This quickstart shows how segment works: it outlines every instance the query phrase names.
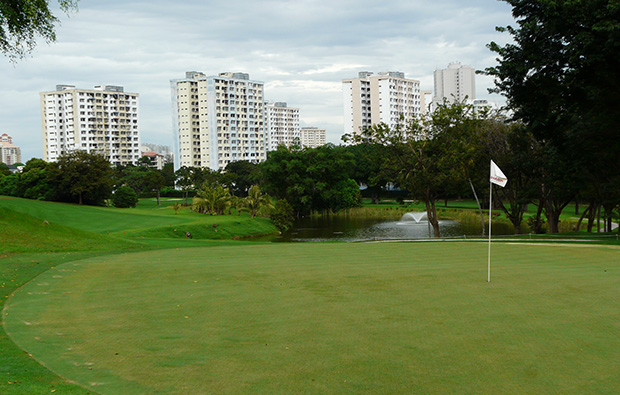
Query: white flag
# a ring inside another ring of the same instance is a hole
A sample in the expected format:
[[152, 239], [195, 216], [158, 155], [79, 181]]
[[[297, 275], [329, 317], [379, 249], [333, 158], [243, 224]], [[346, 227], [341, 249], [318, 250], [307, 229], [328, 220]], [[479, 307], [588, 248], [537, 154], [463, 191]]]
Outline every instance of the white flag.
[[498, 166], [491, 160], [490, 175], [490, 182], [491, 182], [502, 187], [504, 187], [507, 183], [507, 178]]

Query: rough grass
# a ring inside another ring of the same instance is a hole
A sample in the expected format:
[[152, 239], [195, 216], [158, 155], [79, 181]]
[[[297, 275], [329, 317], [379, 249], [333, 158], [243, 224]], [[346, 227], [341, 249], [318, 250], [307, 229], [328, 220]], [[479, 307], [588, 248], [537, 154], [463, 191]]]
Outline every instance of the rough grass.
[[[0, 208], [4, 208], [45, 221], [51, 224], [61, 224], [66, 227], [84, 231], [122, 237], [141, 237], [154, 238], [185, 237], [185, 232], [190, 231], [195, 238], [221, 239], [232, 238], [236, 236], [246, 237], [261, 234], [277, 233], [277, 229], [265, 218], [250, 218], [248, 214], [236, 215], [213, 216], [194, 213], [185, 208], [175, 215], [170, 205], [175, 201], [167, 200], [162, 206], [158, 206], [150, 199], [142, 200], [137, 208], [131, 209], [121, 209], [105, 207], [81, 206], [77, 205], [15, 198], [0, 198]], [[207, 228], [214, 230], [213, 225], [217, 226], [218, 232], [206, 232]]]
[[486, 283], [486, 244], [445, 242], [437, 243], [317, 244], [257, 245], [143, 252], [88, 259], [55, 267], [21, 289], [4, 310], [5, 326], [15, 341], [51, 369], [102, 394], [268, 393], [273, 394], [360, 393], [557, 393], [574, 394], [619, 393], [620, 329], [620, 300], [616, 295], [620, 274], [619, 250], [609, 247], [493, 244], [493, 282]]

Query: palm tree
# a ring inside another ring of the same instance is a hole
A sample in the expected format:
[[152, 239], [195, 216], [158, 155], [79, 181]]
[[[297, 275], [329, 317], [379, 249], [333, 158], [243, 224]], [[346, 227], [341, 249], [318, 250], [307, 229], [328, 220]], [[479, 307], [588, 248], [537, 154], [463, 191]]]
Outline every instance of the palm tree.
[[210, 187], [206, 184], [196, 192], [196, 196], [193, 200], [193, 209], [200, 213], [205, 213], [223, 215], [225, 211], [229, 206], [231, 201], [230, 190], [219, 185], [215, 187]]
[[225, 211], [229, 206], [231, 202], [231, 197], [230, 190], [219, 185], [213, 189], [214, 198], [213, 203], [213, 210], [219, 215], [224, 215]]
[[258, 185], [254, 185], [248, 189], [248, 196], [244, 200], [244, 206], [249, 212], [252, 218], [254, 218], [262, 207], [267, 207], [271, 206], [271, 202], [269, 196], [262, 194]]

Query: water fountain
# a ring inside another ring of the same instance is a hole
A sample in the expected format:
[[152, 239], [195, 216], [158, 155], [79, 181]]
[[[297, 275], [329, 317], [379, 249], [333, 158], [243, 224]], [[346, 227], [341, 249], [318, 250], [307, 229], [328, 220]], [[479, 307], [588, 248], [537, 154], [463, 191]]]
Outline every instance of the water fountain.
[[401, 221], [405, 221], [412, 220], [416, 222], [414, 223], [419, 223], [421, 222], [423, 218], [427, 217], [427, 212], [408, 212], [410, 213], [406, 213], [402, 216]]

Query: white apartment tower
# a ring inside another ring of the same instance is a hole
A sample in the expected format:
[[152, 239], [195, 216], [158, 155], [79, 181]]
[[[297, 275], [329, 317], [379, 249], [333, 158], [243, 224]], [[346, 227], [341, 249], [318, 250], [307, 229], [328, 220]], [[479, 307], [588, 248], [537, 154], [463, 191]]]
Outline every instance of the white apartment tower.
[[55, 91], [40, 93], [43, 142], [43, 160], [54, 161], [61, 155], [77, 150], [103, 154], [114, 165], [124, 165], [136, 163], [140, 156], [140, 150], [138, 116], [138, 94], [125, 92], [122, 86], [96, 86], [92, 89], [79, 89], [71, 85], [57, 85]]
[[314, 127], [304, 127], [300, 129], [300, 143], [302, 147], [315, 148], [326, 144], [326, 129], [322, 129]]
[[214, 170], [223, 169], [231, 161], [247, 160], [256, 163], [266, 160], [267, 139], [263, 90], [263, 82], [249, 80], [249, 75], [244, 73], [222, 73], [217, 76], [207, 76], [200, 72], [187, 72], [184, 79], [171, 80], [171, 88], [173, 112], [174, 152], [175, 170], [182, 166], [195, 167], [208, 167]]
[[476, 90], [475, 85], [475, 70], [470, 66], [461, 65], [459, 62], [449, 63], [447, 69], [439, 69], [434, 71], [434, 92], [433, 103], [437, 104], [442, 103], [445, 98], [450, 102], [456, 101], [473, 100], [476, 98], [475, 94]]
[[344, 117], [344, 133], [359, 134], [363, 129], [382, 122], [391, 127], [405, 123], [420, 115], [421, 110], [420, 93], [420, 81], [405, 78], [403, 72], [382, 72], [375, 75], [371, 72], [360, 72], [358, 78], [343, 79]]
[[300, 140], [300, 131], [299, 108], [295, 108], [287, 107], [287, 103], [282, 102], [268, 103], [266, 107], [267, 111], [268, 137], [268, 151], [276, 150], [279, 145], [283, 145], [289, 147]]

